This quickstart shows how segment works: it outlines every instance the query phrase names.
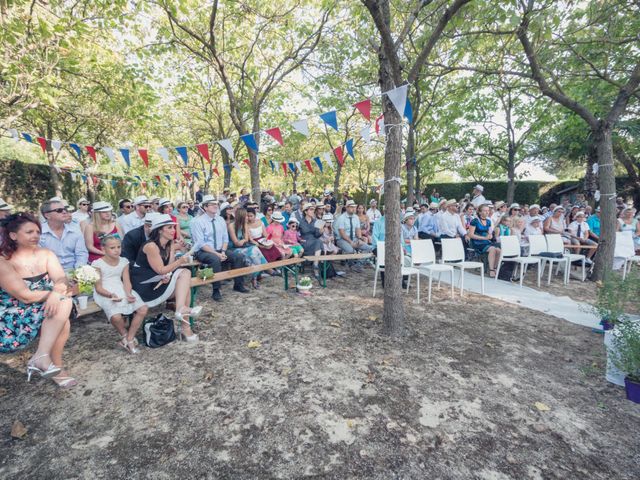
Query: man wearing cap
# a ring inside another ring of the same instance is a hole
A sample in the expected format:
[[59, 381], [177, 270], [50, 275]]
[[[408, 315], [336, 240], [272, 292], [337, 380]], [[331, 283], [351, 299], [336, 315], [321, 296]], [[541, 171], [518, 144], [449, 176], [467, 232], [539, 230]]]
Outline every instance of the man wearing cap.
[[14, 206], [10, 205], [1, 198], [0, 199], [0, 219], [3, 219], [10, 215], [13, 207]]
[[[574, 221], [569, 224], [567, 228], [570, 235], [578, 241], [580, 245], [596, 246], [598, 244], [589, 238], [589, 232], [590, 228], [585, 220], [585, 215], [583, 211], [578, 211], [574, 217]], [[590, 262], [596, 251], [595, 249], [587, 249], [585, 253], [587, 260]]]
[[590, 238], [598, 242], [600, 235], [601, 222], [600, 213], [600, 207], [598, 206], [595, 210], [593, 214], [588, 217], [587, 222], [588, 227], [589, 225], [589, 230]]
[[47, 221], [42, 226], [42, 230], [39, 245], [52, 251], [58, 258], [64, 270], [69, 271], [88, 263], [88, 252], [86, 247], [84, 238], [78, 227], [65, 222], [68, 218], [68, 213], [62, 202], [58, 201], [46, 201], [41, 207], [40, 212]]
[[156, 212], [150, 212], [145, 215], [145, 217], [143, 225], [135, 228], [124, 235], [121, 248], [121, 256], [129, 260], [131, 266], [135, 263], [138, 253], [149, 238], [153, 216], [158, 215]]
[[473, 192], [473, 197], [471, 201], [471, 202], [477, 210], [480, 206], [486, 203], [486, 200], [483, 194], [484, 187], [479, 184], [474, 187]]
[[382, 215], [380, 211], [377, 208], [377, 202], [375, 199], [371, 199], [369, 205], [370, 203], [370, 207], [366, 212], [367, 217], [368, 217], [371, 224], [375, 223]]
[[135, 198], [133, 202], [134, 211], [121, 218], [120, 225], [125, 235], [132, 230], [143, 225], [144, 223], [147, 212], [151, 212], [150, 208], [152, 203], [143, 195]]
[[439, 205], [435, 202], [431, 202], [428, 212], [420, 215], [418, 223], [418, 237], [421, 239], [438, 239], [440, 235], [439, 234], [438, 218], [437, 214]]
[[440, 237], [451, 238], [463, 237], [468, 233], [463, 226], [460, 216], [458, 213], [457, 203], [455, 199], [451, 199], [446, 202], [446, 211], [440, 215], [438, 226]]
[[[191, 226], [192, 241], [195, 251], [195, 258], [199, 261], [210, 266], [216, 272], [221, 272], [223, 262], [230, 261], [233, 269], [244, 266], [244, 257], [235, 255], [231, 260], [227, 258], [226, 252], [229, 240], [226, 222], [218, 213], [219, 204], [213, 195], [204, 195], [202, 205], [205, 213], [192, 221]], [[244, 277], [235, 277], [233, 290], [243, 293], [250, 292], [244, 286]], [[212, 297], [214, 301], [221, 301], [220, 282], [213, 282], [212, 287]]]
[[528, 223], [526, 224], [530, 223], [531, 218], [538, 217], [540, 214], [540, 205], [536, 204], [533, 204], [529, 207], [528, 211], [528, 215], [525, 215], [525, 221]]
[[[345, 205], [346, 212], [338, 217], [334, 225], [334, 229], [338, 232], [336, 245], [346, 254], [352, 254], [358, 252], [371, 252], [373, 249], [371, 245], [367, 244], [361, 232], [359, 218], [355, 215], [356, 207], [356, 203], [352, 200], [348, 200]], [[360, 266], [355, 266], [354, 270], [359, 270]]]

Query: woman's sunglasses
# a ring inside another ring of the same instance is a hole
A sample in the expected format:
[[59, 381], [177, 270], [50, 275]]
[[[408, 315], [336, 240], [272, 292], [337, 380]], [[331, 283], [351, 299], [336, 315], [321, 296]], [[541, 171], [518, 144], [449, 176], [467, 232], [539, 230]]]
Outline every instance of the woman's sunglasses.
[[51, 212], [60, 213], [64, 213], [69, 211], [68, 208], [64, 207], [62, 207], [60, 208], [52, 209], [45, 212], [43, 213], [53, 213]]

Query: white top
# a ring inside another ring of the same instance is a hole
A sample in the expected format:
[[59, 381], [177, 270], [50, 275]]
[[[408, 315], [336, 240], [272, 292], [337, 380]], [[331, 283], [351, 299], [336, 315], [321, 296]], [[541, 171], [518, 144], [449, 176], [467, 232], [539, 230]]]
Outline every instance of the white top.
[[104, 311], [108, 319], [116, 315], [127, 315], [131, 314], [144, 305], [144, 302], [138, 294], [132, 290], [132, 294], [135, 298], [135, 302], [131, 303], [126, 299], [122, 277], [123, 270], [130, 263], [126, 258], [120, 257], [119, 262], [117, 266], [112, 266], [106, 263], [103, 257], [92, 263], [92, 266], [100, 270], [102, 288], [116, 295], [123, 300], [115, 302], [109, 298], [103, 297], [94, 290], [94, 300], [97, 305], [101, 307]]
[[485, 197], [481, 194], [472, 198], [471, 202], [477, 210], [480, 206], [486, 203], [486, 201]]
[[[568, 229], [571, 234], [579, 238], [584, 239], [588, 238], [588, 234], [589, 228], [588, 224], [584, 221], [580, 223], [574, 221], [569, 224]], [[578, 229], [580, 226], [580, 235], [578, 235]]]
[[79, 211], [75, 211], [72, 215], [72, 221], [78, 224], [79, 224], [83, 221], [87, 220], [91, 217], [88, 213], [78, 210]]
[[145, 220], [144, 216], [139, 218], [138, 213], [134, 211], [120, 218], [119, 222], [125, 236], [128, 232], [134, 229], [143, 225]]
[[367, 217], [368, 217], [370, 222], [373, 223], [383, 216], [382, 215], [380, 211], [376, 208], [370, 207], [366, 212]]
[[453, 214], [445, 210], [440, 216], [438, 222], [439, 231], [440, 235], [451, 237], [455, 237], [457, 234], [463, 237], [467, 233], [465, 228], [463, 227], [460, 216], [457, 213]]

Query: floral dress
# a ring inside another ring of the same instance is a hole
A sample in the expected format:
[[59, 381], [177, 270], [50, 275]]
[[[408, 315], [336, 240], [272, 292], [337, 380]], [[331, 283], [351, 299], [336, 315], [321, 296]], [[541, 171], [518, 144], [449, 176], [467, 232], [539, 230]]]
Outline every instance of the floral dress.
[[[37, 337], [45, 316], [45, 302], [25, 304], [10, 295], [0, 288], [0, 353], [7, 353], [22, 349]], [[51, 291], [53, 286], [46, 272], [37, 276], [23, 279], [30, 291]]]

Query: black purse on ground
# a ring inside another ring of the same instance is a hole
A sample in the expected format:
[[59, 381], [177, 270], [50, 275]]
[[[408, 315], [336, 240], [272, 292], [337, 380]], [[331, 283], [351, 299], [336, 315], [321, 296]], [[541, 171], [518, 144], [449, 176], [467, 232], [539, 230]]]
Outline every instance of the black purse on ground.
[[147, 347], [154, 348], [158, 348], [172, 342], [176, 339], [173, 320], [168, 318], [163, 314], [158, 314], [157, 316], [150, 319], [145, 320], [143, 327], [143, 342]]

